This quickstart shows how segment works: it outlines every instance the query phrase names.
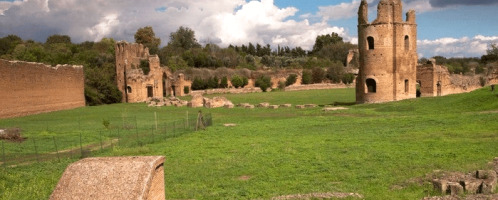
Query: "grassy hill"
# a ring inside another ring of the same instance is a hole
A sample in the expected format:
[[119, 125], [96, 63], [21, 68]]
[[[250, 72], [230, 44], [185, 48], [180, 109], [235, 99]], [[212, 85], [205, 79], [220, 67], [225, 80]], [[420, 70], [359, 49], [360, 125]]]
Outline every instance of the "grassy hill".
[[[165, 167], [166, 195], [168, 199], [268, 199], [282, 195], [343, 192], [359, 193], [367, 199], [419, 199], [432, 193], [432, 186], [421, 179], [435, 170], [464, 171], [486, 168], [486, 164], [498, 155], [498, 92], [491, 92], [488, 87], [470, 93], [434, 98], [422, 98], [389, 103], [348, 106], [349, 110], [324, 112], [321, 107], [309, 109], [281, 108], [277, 110], [258, 108], [252, 110], [240, 108], [230, 109], [200, 109], [213, 115], [214, 125], [206, 130], [188, 134], [147, 145], [132, 148], [114, 147], [113, 151], [104, 152], [98, 156], [149, 155], [162, 155], [166, 156]], [[180, 118], [188, 113], [196, 113], [199, 109], [183, 108], [150, 108], [142, 104], [118, 104], [95, 107], [91, 107], [0, 121], [0, 127], [21, 127], [28, 138], [41, 133], [59, 136], [70, 134], [87, 136], [89, 141], [98, 141], [92, 134], [92, 130], [102, 128], [102, 119], [118, 119], [123, 116], [136, 116], [137, 124], [150, 127], [154, 122], [154, 112], [164, 121]], [[0, 199], [43, 199], [49, 196], [66, 166], [76, 160], [64, 159], [60, 162], [46, 162], [11, 168], [0, 169]], [[313, 103], [323, 105], [339, 102], [354, 102], [354, 89], [338, 89], [291, 92], [277, 92], [236, 95], [223, 95], [235, 103], [252, 103], [269, 102], [273, 104], [291, 103], [296, 104]], [[236, 123], [237, 127], [224, 127], [223, 123]]]

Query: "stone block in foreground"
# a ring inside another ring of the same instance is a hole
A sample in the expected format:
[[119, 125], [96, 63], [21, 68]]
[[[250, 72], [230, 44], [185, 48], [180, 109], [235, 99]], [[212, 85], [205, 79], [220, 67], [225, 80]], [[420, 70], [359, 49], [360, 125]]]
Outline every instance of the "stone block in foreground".
[[164, 179], [164, 171], [163, 166], [164, 160], [164, 156], [142, 156], [140, 157], [111, 157], [87, 158], [76, 162], [67, 167], [50, 198], [51, 200], [66, 199], [103, 199], [107, 200], [130, 199], [138, 199], [165, 200]]

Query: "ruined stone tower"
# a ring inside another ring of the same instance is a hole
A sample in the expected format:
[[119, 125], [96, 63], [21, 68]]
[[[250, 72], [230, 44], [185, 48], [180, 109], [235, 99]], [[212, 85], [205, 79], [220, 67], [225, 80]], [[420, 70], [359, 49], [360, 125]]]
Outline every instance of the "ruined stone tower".
[[402, 12], [402, 4], [401, 0], [381, 0], [378, 5], [377, 18], [370, 24], [368, 20], [368, 5], [366, 1], [362, 0], [358, 14], [358, 36], [360, 65], [359, 72], [356, 83], [356, 103], [373, 103], [402, 100], [403, 99], [416, 98], [416, 79], [417, 51], [416, 41], [417, 39], [417, 26], [415, 20], [415, 12], [411, 9], [406, 15], [406, 21], [403, 21]]

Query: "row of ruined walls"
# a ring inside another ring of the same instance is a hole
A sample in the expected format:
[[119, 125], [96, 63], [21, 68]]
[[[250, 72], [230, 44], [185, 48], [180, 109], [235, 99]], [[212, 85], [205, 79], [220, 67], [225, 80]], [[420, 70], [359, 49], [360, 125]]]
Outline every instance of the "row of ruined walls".
[[[456, 94], [470, 92], [477, 89], [482, 88], [480, 80], [482, 76], [478, 75], [470, 75], [454, 74], [450, 74], [449, 71], [446, 67], [440, 65], [436, 65], [435, 61], [433, 60], [427, 64], [418, 66], [417, 69], [417, 83], [420, 89], [420, 96], [422, 97], [443, 96], [452, 94]], [[486, 77], [488, 84], [492, 84], [497, 80], [491, 76]]]
[[84, 87], [84, 74], [82, 66], [60, 65], [53, 67], [45, 64], [15, 61], [0, 60], [0, 118], [7, 118], [68, 109], [76, 108], [85, 106]]

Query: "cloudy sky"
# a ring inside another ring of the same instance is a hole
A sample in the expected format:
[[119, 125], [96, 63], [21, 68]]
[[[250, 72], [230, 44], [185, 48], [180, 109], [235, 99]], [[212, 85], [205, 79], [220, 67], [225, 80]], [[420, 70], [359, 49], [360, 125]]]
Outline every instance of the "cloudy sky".
[[[110, 37], [120, 40], [134, 41], [133, 36], [139, 27], [152, 26], [164, 45], [168, 42], [170, 33], [177, 30], [179, 26], [189, 27], [195, 31], [197, 39], [202, 43], [215, 43], [220, 45], [256, 43], [286, 46], [299, 46], [310, 50], [316, 36], [333, 32], [339, 33], [346, 40], [357, 44], [357, 11], [361, 0], [185, 0], [0, 0], [0, 38], [10, 34], [15, 34], [23, 38], [44, 42], [48, 36], [55, 34], [69, 35], [74, 42], [91, 41], [98, 41], [104, 37]], [[403, 0], [404, 10], [413, 9], [417, 12], [419, 55], [425, 57], [440, 55], [448, 57], [479, 57], [484, 54], [490, 43], [498, 43], [498, 0]], [[368, 0], [370, 21], [375, 19], [378, 0]]]

